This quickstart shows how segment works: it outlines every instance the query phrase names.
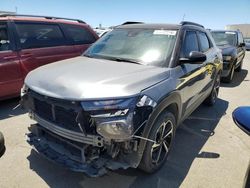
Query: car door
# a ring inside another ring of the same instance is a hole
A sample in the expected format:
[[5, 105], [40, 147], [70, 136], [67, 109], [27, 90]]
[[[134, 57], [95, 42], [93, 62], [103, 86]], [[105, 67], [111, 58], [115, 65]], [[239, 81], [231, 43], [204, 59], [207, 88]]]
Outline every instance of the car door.
[[[205, 66], [206, 62], [193, 64], [189, 62], [180, 62], [179, 65], [180, 70], [179, 83], [177, 87], [177, 89], [181, 91], [181, 95], [183, 103], [183, 116], [185, 116], [191, 112], [192, 112], [194, 108], [198, 106], [201, 102], [202, 90], [203, 92], [206, 82], [206, 68]], [[184, 34], [184, 38], [181, 47], [180, 54], [180, 58], [188, 58], [189, 54], [193, 51], [200, 51], [199, 46], [199, 42], [197, 34], [198, 33], [194, 30], [186, 30]]]
[[214, 48], [213, 44], [210, 40], [207, 34], [208, 33], [206, 33], [202, 31], [198, 31], [197, 33], [198, 35], [200, 51], [206, 55], [207, 59], [202, 65], [205, 69], [205, 73], [204, 86], [202, 90], [201, 95], [205, 95], [210, 92], [213, 86], [214, 81], [216, 74], [216, 64], [219, 63], [219, 57], [217, 53], [218, 53]]
[[0, 22], [0, 99], [6, 98], [20, 94], [19, 93], [23, 83], [23, 80], [20, 68], [20, 63], [18, 55], [16, 51], [14, 51], [14, 44], [15, 44], [13, 36], [8, 23], [6, 22]]
[[19, 53], [22, 68], [24, 76], [26, 76], [28, 72], [40, 66], [50, 63], [69, 58], [77, 56], [76, 51], [68, 42], [61, 29], [59, 25], [54, 23], [40, 22], [22, 22], [18, 21], [20, 22], [15, 22], [16, 29], [18, 37]]
[[97, 35], [86, 26], [81, 25], [65, 24], [61, 24], [67, 38], [71, 41], [70, 44], [73, 45], [76, 51], [77, 55], [81, 55], [87, 48], [99, 38]]

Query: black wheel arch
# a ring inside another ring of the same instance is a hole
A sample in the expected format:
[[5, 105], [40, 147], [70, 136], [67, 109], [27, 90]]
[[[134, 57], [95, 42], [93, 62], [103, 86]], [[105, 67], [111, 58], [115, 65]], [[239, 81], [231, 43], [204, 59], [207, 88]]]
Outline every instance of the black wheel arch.
[[[153, 125], [157, 119], [157, 118], [159, 115], [167, 110], [168, 110], [173, 113], [176, 119], [176, 124], [178, 125], [180, 121], [181, 117], [182, 109], [182, 104], [180, 95], [178, 91], [174, 91], [170, 93], [159, 102], [150, 116], [148, 120], [146, 125], [145, 125], [141, 136], [145, 138], [149, 138], [148, 137]], [[138, 149], [138, 153], [140, 160], [141, 160], [146, 144], [147, 141], [142, 139], [141, 140]]]

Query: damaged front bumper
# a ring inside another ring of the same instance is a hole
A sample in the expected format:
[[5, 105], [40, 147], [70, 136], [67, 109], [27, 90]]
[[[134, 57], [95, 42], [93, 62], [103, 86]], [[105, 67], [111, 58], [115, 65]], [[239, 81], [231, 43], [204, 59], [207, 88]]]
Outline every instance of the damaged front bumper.
[[[28, 143], [39, 153], [50, 160], [67, 168], [74, 171], [83, 172], [92, 177], [104, 175], [108, 170], [125, 169], [130, 167], [137, 168], [140, 162], [144, 150], [140, 146], [141, 139], [148, 140], [141, 136], [143, 130], [151, 113], [153, 108], [156, 104], [148, 98], [144, 97], [133, 107], [129, 107], [127, 104], [131, 104], [136, 99], [127, 100], [91, 102], [80, 103], [76, 101], [68, 101], [42, 96], [34, 92], [27, 92], [22, 98], [22, 106], [29, 110], [30, 118], [38, 122], [29, 128], [30, 132], [27, 136]], [[109, 108], [97, 105], [103, 105], [109, 103]]]
[[47, 131], [38, 124], [33, 124], [30, 128], [30, 133], [26, 135], [27, 137], [27, 141], [34, 149], [36, 151], [41, 155], [53, 162], [64, 167], [77, 172], [82, 172], [86, 173], [89, 177], [96, 177], [101, 176], [107, 173], [107, 169], [111, 170], [115, 170], [120, 168], [122, 169], [126, 169], [130, 167], [130, 164], [126, 163], [126, 161], [120, 162], [122, 161], [116, 161], [108, 156], [99, 157], [90, 161], [86, 161], [84, 147], [80, 147], [80, 144], [73, 143], [69, 140], [58, 136], [52, 133]]

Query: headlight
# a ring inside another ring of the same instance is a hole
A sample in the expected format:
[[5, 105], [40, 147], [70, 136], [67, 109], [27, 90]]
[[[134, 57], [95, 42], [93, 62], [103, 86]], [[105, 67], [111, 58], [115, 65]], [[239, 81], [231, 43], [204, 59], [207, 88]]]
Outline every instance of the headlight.
[[137, 97], [132, 98], [117, 99], [109, 100], [105, 100], [91, 101], [87, 101], [81, 102], [81, 105], [85, 111], [105, 110], [119, 109], [123, 109], [130, 108], [134, 106], [135, 106], [136, 100], [137, 102]]
[[232, 57], [230, 56], [223, 56], [223, 61], [231, 61]]
[[97, 132], [105, 138], [113, 139], [118, 140], [125, 140], [130, 139], [132, 135], [134, 130], [133, 123], [132, 118], [133, 120], [133, 113], [129, 113], [126, 117], [121, 118], [107, 119], [97, 120]]
[[146, 106], [151, 106], [152, 108], [156, 106], [156, 102], [147, 96], [143, 95], [144, 96], [138, 97], [127, 98], [121, 99], [103, 100], [91, 101], [85, 101], [80, 103], [84, 111], [88, 111], [90, 115], [93, 119], [96, 124], [96, 128], [97, 132], [105, 138], [111, 139], [122, 140], [130, 139], [133, 134], [134, 129], [133, 122], [133, 117], [135, 112], [135, 108], [138, 108]]

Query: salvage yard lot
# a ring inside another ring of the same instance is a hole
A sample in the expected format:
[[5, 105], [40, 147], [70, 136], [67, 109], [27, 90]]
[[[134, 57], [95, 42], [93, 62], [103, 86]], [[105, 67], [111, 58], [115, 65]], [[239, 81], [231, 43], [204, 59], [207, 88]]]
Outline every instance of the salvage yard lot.
[[233, 110], [238, 106], [243, 105], [250, 105], [250, 74], [247, 73], [250, 68], [250, 52], [247, 52], [244, 61], [242, 73], [235, 73], [234, 81], [230, 84], [222, 84], [221, 86], [219, 98], [214, 107], [208, 107], [201, 105], [180, 127], [177, 132], [175, 144], [167, 162], [159, 171], [154, 174], [150, 175], [145, 174], [138, 170], [133, 169], [110, 172], [105, 176], [97, 178], [90, 178], [80, 173], [72, 172], [54, 164], [48, 161], [34, 152], [25, 140], [25, 133], [27, 133], [27, 128], [32, 121], [30, 121], [27, 114], [19, 108], [12, 110], [18, 103], [19, 98], [0, 102], [0, 130], [5, 136], [7, 151], [0, 160], [0, 188], [20, 187], [61, 187], [144, 187], [226, 187], [242, 187], [244, 178], [250, 158], [250, 137], [243, 133], [239, 128], [234, 125], [231, 115]]

